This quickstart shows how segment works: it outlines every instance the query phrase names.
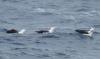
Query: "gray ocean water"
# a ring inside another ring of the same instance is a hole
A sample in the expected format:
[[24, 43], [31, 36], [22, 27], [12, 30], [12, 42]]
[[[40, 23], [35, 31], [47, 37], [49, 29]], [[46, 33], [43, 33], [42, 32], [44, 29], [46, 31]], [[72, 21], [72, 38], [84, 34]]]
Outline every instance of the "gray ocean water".
[[[100, 59], [100, 0], [0, 0], [0, 59]], [[92, 38], [91, 38], [77, 34], [74, 30], [80, 28], [87, 28], [92, 27], [90, 26], [95, 27], [95, 31]], [[26, 31], [23, 35], [9, 34], [6, 33], [2, 30], [5, 28], [9, 29], [14, 28], [18, 29], [16, 30], [26, 29]], [[47, 29], [52, 26], [56, 26], [55, 32], [51, 34], [38, 34], [33, 31], [35, 31], [41, 29]]]

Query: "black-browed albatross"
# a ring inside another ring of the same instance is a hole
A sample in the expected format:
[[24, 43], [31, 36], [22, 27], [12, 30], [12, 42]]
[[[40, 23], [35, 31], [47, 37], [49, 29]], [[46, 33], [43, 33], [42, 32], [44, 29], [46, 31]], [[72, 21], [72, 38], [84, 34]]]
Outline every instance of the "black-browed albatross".
[[83, 35], [91, 37], [94, 31], [94, 28], [92, 27], [88, 30], [80, 29], [76, 29], [75, 31]]
[[52, 27], [48, 30], [42, 30], [34, 31], [40, 34], [47, 33], [53, 33], [55, 28], [57, 27]]
[[15, 29], [8, 29], [10, 30], [6, 29], [5, 28], [6, 33], [7, 33], [9, 34], [14, 33], [22, 34], [27, 30], [23, 29], [19, 31]]

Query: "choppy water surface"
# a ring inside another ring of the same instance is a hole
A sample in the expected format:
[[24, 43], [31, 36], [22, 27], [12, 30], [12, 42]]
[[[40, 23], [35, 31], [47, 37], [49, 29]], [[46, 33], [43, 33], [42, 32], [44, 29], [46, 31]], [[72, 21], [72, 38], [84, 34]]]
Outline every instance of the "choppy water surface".
[[[100, 57], [100, 9], [99, 4], [100, 6], [100, 1], [98, 0], [0, 0], [0, 59], [99, 59]], [[74, 30], [78, 28], [88, 28], [91, 26], [95, 27], [95, 31], [92, 38], [87, 37], [77, 34]], [[7, 34], [2, 30], [5, 28], [9, 28], [7, 29], [14, 28], [20, 30], [24, 28], [27, 30], [25, 34], [21, 35], [11, 34]], [[51, 34], [38, 34], [33, 31], [41, 29], [46, 29], [52, 26], [56, 26], [55, 32]]]

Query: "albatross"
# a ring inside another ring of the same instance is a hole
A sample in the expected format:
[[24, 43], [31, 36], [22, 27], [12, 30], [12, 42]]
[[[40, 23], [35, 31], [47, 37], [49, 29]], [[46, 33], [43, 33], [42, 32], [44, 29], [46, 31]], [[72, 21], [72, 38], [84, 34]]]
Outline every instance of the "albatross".
[[13, 33], [23, 34], [23, 33], [27, 30], [23, 29], [19, 31], [15, 29], [8, 29], [10, 30], [5, 29], [6, 33], [10, 34]]
[[94, 31], [94, 28], [92, 27], [88, 30], [80, 29], [76, 29], [75, 31], [83, 35], [91, 37]]
[[53, 33], [55, 28], [57, 27], [52, 27], [48, 30], [42, 30], [34, 31], [40, 34], [47, 33]]

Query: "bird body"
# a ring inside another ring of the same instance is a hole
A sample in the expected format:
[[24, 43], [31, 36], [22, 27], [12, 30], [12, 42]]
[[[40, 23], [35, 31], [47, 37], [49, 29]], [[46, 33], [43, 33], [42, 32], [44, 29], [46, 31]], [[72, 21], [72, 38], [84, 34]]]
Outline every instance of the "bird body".
[[94, 28], [92, 27], [88, 30], [79, 29], [75, 30], [75, 31], [83, 35], [90, 36], [91, 37], [94, 31]]
[[74, 30], [77, 32], [83, 34], [88, 34], [88, 30]]
[[35, 32], [43, 34], [41, 33], [45, 33], [49, 31], [41, 30], [39, 31], [35, 31]]
[[42, 30], [34, 31], [41, 34], [46, 33], [53, 33], [55, 28], [56, 27], [52, 27], [48, 30]]
[[6, 33], [18, 33], [18, 31], [14, 29], [9, 29], [11, 30], [7, 30]]
[[8, 29], [4, 30], [7, 31], [5, 32], [9, 34], [14, 33], [22, 34], [27, 30], [23, 29], [19, 31], [15, 29], [6, 30]]

